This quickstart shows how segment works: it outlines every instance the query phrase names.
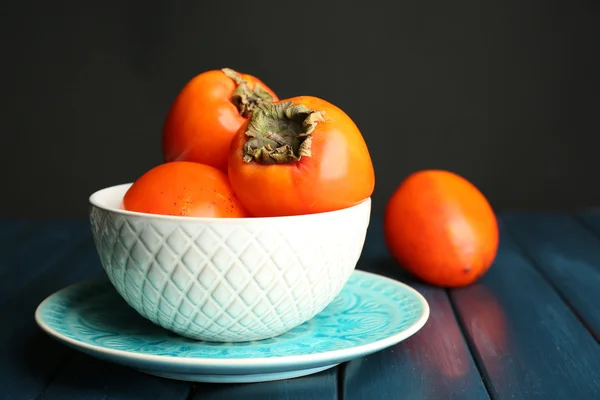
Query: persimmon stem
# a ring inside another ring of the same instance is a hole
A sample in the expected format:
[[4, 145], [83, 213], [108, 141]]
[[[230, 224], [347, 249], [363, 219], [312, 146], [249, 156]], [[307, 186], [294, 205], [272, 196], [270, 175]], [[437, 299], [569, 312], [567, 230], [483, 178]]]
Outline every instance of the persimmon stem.
[[241, 115], [246, 118], [249, 118], [256, 106], [264, 102], [272, 102], [274, 99], [270, 93], [260, 85], [256, 84], [252, 90], [248, 87], [248, 82], [241, 77], [237, 72], [229, 68], [223, 68], [222, 70], [226, 76], [233, 80], [238, 85], [232, 95], [232, 102], [238, 109]]
[[271, 103], [259, 103], [254, 110], [250, 119], [246, 133], [248, 139], [244, 146], [244, 162], [254, 162], [268, 165], [298, 162], [302, 157], [311, 157], [312, 133], [319, 122], [324, 122], [323, 112], [310, 109], [302, 104], [294, 104], [290, 101], [275, 104]]

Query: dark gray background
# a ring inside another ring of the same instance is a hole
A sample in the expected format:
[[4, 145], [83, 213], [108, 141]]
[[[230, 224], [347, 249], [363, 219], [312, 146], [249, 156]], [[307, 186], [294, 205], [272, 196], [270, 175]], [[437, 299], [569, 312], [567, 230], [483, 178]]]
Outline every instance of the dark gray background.
[[206, 0], [173, 3], [166, 1], [134, 2], [32, 1], [3, 3], [0, 25], [2, 45], [0, 166], [3, 172], [0, 214], [37, 217], [86, 216], [88, 195], [102, 187], [130, 181], [161, 161], [160, 140], [163, 119], [175, 95], [188, 80], [202, 71], [226, 66], [259, 76], [282, 97], [304, 94], [320, 96], [343, 108], [357, 122], [370, 148], [376, 169], [375, 212], [380, 212], [395, 187], [408, 173], [425, 168], [445, 168], [464, 175], [486, 194], [496, 209], [561, 209], [600, 205], [597, 150], [591, 141], [600, 134], [600, 6], [597, 0], [455, 0], [351, 1], [346, 0], [245, 2]]

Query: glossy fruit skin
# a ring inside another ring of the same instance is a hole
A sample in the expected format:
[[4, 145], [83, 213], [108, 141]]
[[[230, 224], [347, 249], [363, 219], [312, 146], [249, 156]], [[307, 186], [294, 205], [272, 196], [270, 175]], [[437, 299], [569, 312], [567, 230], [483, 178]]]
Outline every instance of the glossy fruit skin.
[[[170, 108], [163, 127], [162, 146], [164, 161], [191, 161], [212, 166], [227, 173], [227, 160], [230, 144], [238, 129], [248, 119], [241, 115], [238, 109], [231, 100], [233, 92], [238, 85], [221, 70], [210, 70], [197, 75], [186, 84], [179, 93]], [[248, 86], [253, 89], [256, 84], [260, 85], [276, 100], [278, 99], [274, 92], [259, 79], [251, 75], [240, 73], [241, 77], [248, 82]]]
[[233, 218], [247, 217], [247, 213], [242, 205], [236, 197], [225, 174], [214, 167], [192, 162], [179, 161], [167, 163], [156, 166], [146, 172], [133, 183], [126, 193], [123, 200], [123, 206], [124, 210], [146, 213], [190, 217]]
[[303, 157], [298, 161], [284, 164], [264, 165], [253, 161], [249, 163], [243, 162], [243, 148], [247, 138], [245, 134], [248, 123], [243, 124], [232, 143], [229, 155], [229, 178], [236, 195], [252, 216], [259, 217], [287, 216], [308, 214], [331, 211], [356, 205], [372, 195], [375, 183], [375, 174], [369, 151], [361, 132], [349, 116], [338, 107], [322, 99], [311, 96], [298, 96], [278, 101], [305, 105], [310, 109], [324, 111], [325, 122], [320, 122], [312, 133], [312, 155]]
[[391, 196], [386, 207], [384, 227], [387, 248], [400, 265], [414, 275], [431, 284], [443, 287], [458, 287], [468, 285], [480, 278], [491, 266], [496, 255], [499, 243], [499, 233], [497, 219], [491, 206], [480, 190], [464, 178], [450, 171], [436, 170], [424, 170], [412, 174], [405, 179]]

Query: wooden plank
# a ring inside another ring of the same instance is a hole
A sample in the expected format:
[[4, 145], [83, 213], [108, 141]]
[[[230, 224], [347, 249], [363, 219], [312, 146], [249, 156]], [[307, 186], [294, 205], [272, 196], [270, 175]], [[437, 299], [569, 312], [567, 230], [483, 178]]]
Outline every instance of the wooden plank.
[[600, 240], [578, 221], [566, 214], [546, 213], [521, 213], [504, 215], [502, 221], [517, 243], [530, 258], [534, 264], [550, 282], [553, 286], [593, 333], [598, 341], [600, 339], [600, 313], [597, 308], [600, 303], [600, 247]]
[[[583, 211], [573, 215], [574, 219], [580, 223], [593, 234], [596, 238], [600, 239], [600, 209], [593, 209], [589, 210]], [[595, 266], [600, 268], [600, 264], [595, 264]]]
[[[7, 321], [0, 333], [0, 398], [31, 399], [36, 397], [45, 387], [72, 351], [65, 346], [53, 340], [36, 325], [33, 316], [37, 305], [47, 296], [65, 286], [100, 273], [97, 257], [91, 252], [94, 250], [91, 238], [63, 260], [55, 263], [41, 276], [23, 286], [21, 291], [0, 306], [0, 313], [3, 321]], [[37, 251], [40, 263], [46, 255]]]
[[31, 277], [29, 281], [20, 281], [20, 290], [4, 302], [0, 307], [0, 313], [3, 321], [7, 321], [0, 333], [0, 398], [16, 398], [23, 399], [36, 398], [48, 384], [61, 366], [74, 353], [71, 349], [53, 340], [39, 329], [33, 319], [34, 310], [44, 298], [59, 289], [75, 282], [103, 273], [96, 252], [89, 229], [80, 230], [86, 225], [75, 223], [60, 227], [53, 223], [48, 223], [44, 230], [47, 234], [54, 235], [61, 231], [66, 237], [83, 235], [81, 245], [72, 252], [62, 254], [67, 257], [61, 260], [55, 257], [49, 257], [48, 252], [32, 251], [27, 255], [29, 262], [24, 267], [35, 268], [36, 265], [42, 265], [50, 258], [54, 260], [40, 273], [31, 274], [24, 271], [24, 275]]
[[91, 236], [89, 224], [79, 221], [70, 223], [52, 222], [39, 222], [28, 225], [26, 229], [17, 231], [4, 240], [0, 257], [0, 305], [19, 293], [26, 284], [42, 276], [56, 263], [62, 260], [80, 244], [82, 240], [89, 240]]
[[11, 241], [16, 237], [29, 226], [32, 225], [30, 221], [10, 219], [4, 219], [0, 221], [0, 245], [3, 249], [6, 242]]
[[10, 269], [10, 264], [4, 261], [8, 254], [17, 246], [21, 243], [24, 243], [34, 230], [31, 229], [32, 223], [24, 223], [20, 224], [15, 222], [4, 222], [0, 224], [0, 276], [3, 276], [9, 273]]
[[337, 396], [337, 368], [333, 368], [320, 373], [294, 379], [248, 384], [196, 384], [193, 400], [226, 400], [233, 399], [256, 400], [284, 400], [314, 400], [329, 399], [333, 400], [341, 398]]
[[191, 385], [183, 382], [155, 377], [142, 373], [130, 368], [102, 361], [83, 354], [77, 354], [61, 371], [39, 398], [41, 400], [67, 400], [71, 399], [75, 400], [106, 399], [117, 400], [121, 399], [134, 400], [183, 400], [188, 398]]
[[[546, 399], [571, 398], [581, 400], [600, 398], [600, 347], [590, 333], [562, 300], [558, 294], [520, 252], [504, 227], [502, 227], [500, 248], [494, 265], [482, 279], [471, 286], [450, 291], [451, 297], [468, 337], [492, 398], [497, 399]], [[553, 247], [548, 244], [548, 252]]]
[[366, 357], [348, 362], [343, 371], [343, 399], [350, 399], [452, 399], [488, 399], [488, 395], [456, 320], [445, 290], [414, 281], [401, 271], [396, 262], [391, 258], [384, 245], [381, 220], [375, 219], [371, 223], [367, 241], [358, 268], [383, 275], [407, 283], [423, 294], [429, 303], [431, 311], [430, 318], [424, 327], [410, 338], [396, 345]]
[[600, 209], [595, 211], [583, 211], [573, 216], [582, 223], [596, 235], [600, 235]]

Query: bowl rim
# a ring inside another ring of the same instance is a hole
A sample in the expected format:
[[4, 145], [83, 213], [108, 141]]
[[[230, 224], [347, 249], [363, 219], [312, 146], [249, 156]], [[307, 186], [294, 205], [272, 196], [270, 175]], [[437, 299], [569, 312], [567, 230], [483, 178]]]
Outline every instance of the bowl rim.
[[179, 216], [147, 213], [126, 210], [108, 205], [99, 199], [104, 193], [120, 190], [126, 187], [130, 187], [134, 182], [129, 182], [105, 187], [94, 192], [88, 198], [89, 203], [94, 207], [114, 214], [119, 214], [125, 216], [161, 220], [175, 222], [213, 222], [217, 221], [224, 223], [232, 223], [266, 221], [286, 221], [302, 219], [321, 218], [328, 216], [337, 216], [348, 213], [360, 208], [370, 208], [372, 200], [371, 196], [354, 205], [348, 207], [335, 210], [308, 214], [265, 217], [216, 218], [212, 217]]

